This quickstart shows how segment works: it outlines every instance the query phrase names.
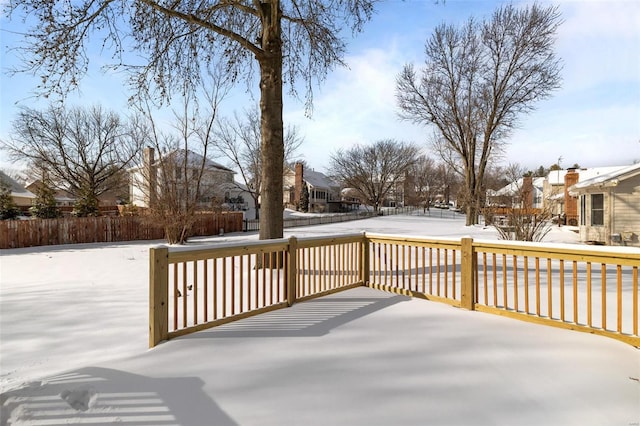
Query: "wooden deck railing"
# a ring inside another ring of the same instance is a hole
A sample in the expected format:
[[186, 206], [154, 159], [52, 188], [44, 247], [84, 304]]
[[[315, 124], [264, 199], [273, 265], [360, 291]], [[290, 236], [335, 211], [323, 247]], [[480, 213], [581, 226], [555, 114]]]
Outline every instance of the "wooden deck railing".
[[365, 237], [361, 234], [331, 238], [297, 240], [294, 236], [289, 239], [264, 241], [239, 245], [222, 245], [194, 250], [162, 247], [150, 249], [150, 347], [155, 346], [160, 341], [219, 325], [235, 320], [289, 306], [298, 301], [361, 285], [360, 265], [361, 247]]
[[621, 251], [614, 248], [595, 250], [587, 248], [563, 248], [547, 245], [543, 246], [486, 242], [474, 242], [474, 248], [477, 258], [476, 279], [476, 310], [519, 318], [525, 318], [530, 321], [614, 337], [640, 347], [638, 324], [639, 293], [638, 288], [638, 269], [640, 265], [640, 252], [634, 253]]
[[640, 253], [626, 252], [613, 248], [561, 247], [547, 244], [475, 241], [470, 238], [454, 239], [430, 239], [371, 234], [367, 233], [330, 237], [274, 240], [194, 249], [161, 247], [150, 250], [150, 347], [164, 340], [250, 316], [289, 306], [298, 301], [362, 285], [373, 288], [544, 324], [608, 336], [640, 347], [638, 269], [640, 265]]

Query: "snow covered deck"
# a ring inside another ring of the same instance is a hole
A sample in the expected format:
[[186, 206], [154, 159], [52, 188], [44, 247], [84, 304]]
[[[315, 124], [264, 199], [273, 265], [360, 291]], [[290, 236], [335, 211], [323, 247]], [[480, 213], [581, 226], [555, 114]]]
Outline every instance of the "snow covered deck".
[[[96, 424], [163, 425], [586, 425], [632, 425], [640, 422], [640, 351], [628, 344], [605, 337], [535, 324], [360, 287], [165, 342], [147, 351], [149, 249], [159, 242], [138, 242], [123, 244], [92, 244], [0, 250], [0, 423], [17, 425]], [[288, 230], [286, 236], [322, 236], [359, 231], [454, 238], [467, 235], [477, 239], [495, 238], [495, 229], [464, 226], [464, 220], [410, 216], [398, 216]], [[191, 245], [255, 241], [258, 236], [242, 233], [193, 241]], [[547, 237], [548, 243], [574, 243], [577, 236], [566, 227], [555, 228]]]
[[165, 342], [144, 354], [76, 369], [3, 394], [2, 425], [13, 415], [11, 424], [112, 423], [158, 425], [527, 425], [553, 424], [572, 425], [636, 424], [640, 419], [640, 352], [629, 345], [604, 337], [553, 328], [359, 287]]

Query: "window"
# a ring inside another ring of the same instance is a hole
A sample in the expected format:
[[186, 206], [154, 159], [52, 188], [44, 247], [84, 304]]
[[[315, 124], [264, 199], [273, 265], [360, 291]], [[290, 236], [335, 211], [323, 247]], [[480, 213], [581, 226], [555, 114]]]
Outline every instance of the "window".
[[580, 225], [586, 225], [586, 211], [587, 213], [586, 204], [586, 197], [587, 196], [584, 195], [580, 196]]
[[591, 225], [604, 225], [604, 194], [591, 194]]
[[316, 191], [316, 198], [318, 199], [325, 200], [326, 198], [326, 192], [324, 191]]

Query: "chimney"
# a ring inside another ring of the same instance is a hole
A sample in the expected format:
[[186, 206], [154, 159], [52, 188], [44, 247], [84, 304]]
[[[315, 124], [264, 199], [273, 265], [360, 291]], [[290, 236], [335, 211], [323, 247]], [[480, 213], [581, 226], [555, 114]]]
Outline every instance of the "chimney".
[[564, 184], [564, 212], [567, 218], [578, 218], [578, 207], [577, 198], [572, 197], [569, 193], [568, 189], [579, 181], [579, 173], [574, 169], [569, 169], [565, 175]]
[[521, 194], [522, 200], [522, 208], [527, 209], [532, 209], [533, 207], [534, 192], [533, 185], [533, 180], [532, 176], [524, 176], [523, 179], [522, 196]]
[[156, 198], [157, 179], [155, 161], [155, 150], [151, 147], [146, 147], [143, 151], [143, 191], [146, 207], [151, 207]]
[[304, 180], [304, 172], [302, 163], [295, 163], [295, 174], [294, 201], [297, 206], [300, 203], [302, 194], [302, 187]]

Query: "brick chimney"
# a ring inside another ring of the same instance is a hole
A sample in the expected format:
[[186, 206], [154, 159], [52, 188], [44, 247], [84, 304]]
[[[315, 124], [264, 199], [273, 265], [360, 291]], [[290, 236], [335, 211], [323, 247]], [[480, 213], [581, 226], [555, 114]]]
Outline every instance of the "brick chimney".
[[579, 181], [579, 173], [574, 169], [568, 169], [564, 179], [564, 212], [567, 218], [578, 218], [578, 207], [577, 198], [570, 196], [568, 189]]
[[304, 172], [302, 163], [295, 163], [295, 172], [294, 201], [295, 205], [299, 205], [301, 200], [302, 192], [302, 187], [304, 180]]
[[524, 176], [523, 178], [522, 195], [521, 193], [522, 203], [522, 209], [533, 209], [534, 190], [533, 185], [533, 180], [532, 176]]

